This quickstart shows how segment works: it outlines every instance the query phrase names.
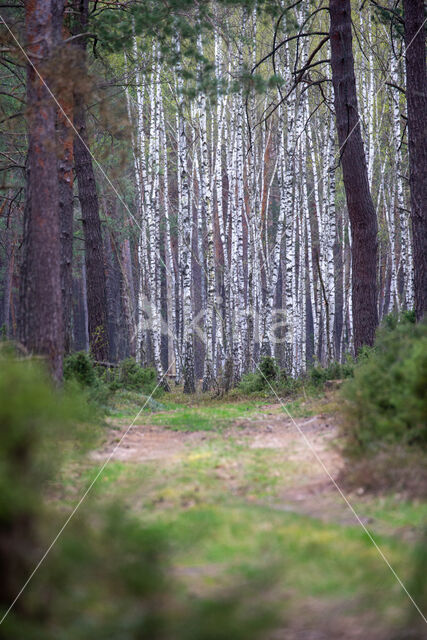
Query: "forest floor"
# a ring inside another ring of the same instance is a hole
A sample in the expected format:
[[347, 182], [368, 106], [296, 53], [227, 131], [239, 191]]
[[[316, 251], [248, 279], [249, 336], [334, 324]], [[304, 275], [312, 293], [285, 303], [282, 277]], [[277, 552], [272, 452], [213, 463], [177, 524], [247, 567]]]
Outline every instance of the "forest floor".
[[[119, 499], [146, 522], [164, 525], [170, 538], [173, 571], [191, 593], [207, 595], [232, 589], [233, 585], [261, 581], [260, 591], [276, 608], [280, 622], [276, 631], [266, 636], [272, 640], [390, 639], [395, 631], [405, 625], [410, 603], [395, 578], [315, 457], [299, 431], [280, 405], [267, 400], [193, 400], [185, 402], [179, 396], [176, 402], [171, 398], [155, 412], [143, 412], [118, 448], [118, 443], [131, 421], [129, 409], [125, 404], [110, 415], [104, 443], [89, 455], [84, 464], [67, 471], [62, 499], [71, 504], [105, 459], [111, 455], [111, 459], [95, 486], [95, 499]], [[366, 495], [359, 489], [346, 496], [404, 583], [410, 582], [414, 566], [414, 550], [427, 517], [427, 502], [406, 500], [402, 495]], [[331, 393], [319, 398], [304, 398], [286, 405], [333, 478], [337, 477], [345, 465], [339, 449], [338, 400]]]

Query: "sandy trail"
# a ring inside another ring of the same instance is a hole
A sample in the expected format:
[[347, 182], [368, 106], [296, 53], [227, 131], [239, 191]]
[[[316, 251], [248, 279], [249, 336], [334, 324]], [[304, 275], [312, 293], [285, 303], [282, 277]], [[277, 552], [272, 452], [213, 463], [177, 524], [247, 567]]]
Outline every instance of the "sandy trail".
[[[294, 423], [278, 404], [261, 407], [259, 412], [232, 422], [230, 426], [219, 431], [175, 431], [165, 425], [137, 424], [129, 432], [120, 447], [115, 448], [128, 426], [112, 429], [103, 448], [92, 453], [92, 460], [103, 461], [111, 454], [113, 460], [134, 463], [153, 463], [166, 466], [184, 459], [194, 451], [218, 439], [231, 439], [248, 450], [273, 450], [278, 453], [285, 469], [287, 462], [301, 463], [301, 469], [308, 470], [306, 474], [297, 471], [285, 488], [279, 489], [275, 494], [254, 503], [279, 511], [287, 511], [346, 526], [360, 526], [351, 512], [338, 493], [333, 483], [318, 462]], [[286, 629], [279, 629], [269, 636], [269, 640], [362, 640], [388, 640], [389, 636], [382, 628], [374, 613], [368, 611], [361, 614], [358, 608], [342, 611], [342, 602], [325, 603], [324, 599], [311, 598], [308, 603], [305, 599], [300, 612], [297, 606]], [[334, 444], [340, 434], [333, 415], [321, 414], [310, 417], [294, 419], [298, 426], [305, 435], [333, 478], [338, 476], [345, 462]], [[233, 460], [233, 472], [224, 467], [217, 469], [217, 474], [230, 493], [253, 502], [250, 495], [236, 491], [234, 469], [236, 465], [243, 468], [248, 457], [243, 455], [241, 460]], [[199, 575], [215, 577], [220, 569], [215, 565], [182, 567], [176, 574], [198, 580]], [[382, 526], [365, 518], [360, 519], [381, 534]], [[307, 618], [307, 609], [311, 612]]]
[[[271, 449], [286, 449], [289, 453], [288, 459], [295, 460], [313, 457], [304, 440], [288, 416], [279, 411], [280, 405], [272, 405], [264, 408], [259, 414], [232, 422], [230, 426], [220, 431], [175, 431], [165, 426], [159, 425], [136, 424], [131, 428], [121, 444], [117, 446], [127, 427], [112, 429], [103, 448], [92, 453], [92, 459], [101, 460], [112, 453], [112, 460], [142, 462], [180, 456], [189, 448], [198, 447], [205, 441], [214, 437], [231, 438], [252, 448]], [[340, 456], [332, 451], [329, 445], [338, 433], [329, 416], [320, 415], [308, 418], [299, 418], [295, 420], [301, 430], [308, 438], [317, 452], [327, 457], [335, 469], [340, 463]]]
[[[154, 461], [169, 463], [184, 457], [213, 438], [233, 439], [235, 442], [251, 449], [267, 449], [283, 452], [283, 465], [288, 461], [299, 463], [311, 469], [307, 476], [296, 475], [294, 483], [268, 503], [269, 507], [280, 510], [292, 511], [318, 518], [324, 521], [331, 521], [346, 525], [356, 524], [354, 516], [339, 496], [333, 483], [319, 464], [301, 434], [279, 405], [267, 405], [257, 414], [240, 419], [221, 431], [175, 431], [165, 426], [159, 425], [136, 424], [128, 433], [118, 448], [117, 445], [126, 430], [126, 426], [111, 431], [108, 439], [103, 448], [92, 453], [91, 458], [96, 461], [102, 461], [112, 454], [111, 459], [124, 462], [143, 463]], [[338, 435], [338, 429], [331, 416], [322, 414], [306, 418], [296, 418], [295, 422], [305, 435], [333, 478], [336, 478], [343, 466], [343, 459], [333, 444]], [[235, 488], [230, 485], [230, 491]]]

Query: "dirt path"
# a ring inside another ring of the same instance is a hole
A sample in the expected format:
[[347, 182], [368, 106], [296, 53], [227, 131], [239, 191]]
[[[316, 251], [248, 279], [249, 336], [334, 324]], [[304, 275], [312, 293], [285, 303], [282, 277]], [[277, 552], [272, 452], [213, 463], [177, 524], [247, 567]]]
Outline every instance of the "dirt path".
[[[128, 425], [113, 423], [104, 446], [91, 454], [92, 461], [101, 462], [111, 455], [113, 460], [134, 465], [140, 463], [161, 473], [146, 476], [143, 492], [132, 494], [132, 507], [140, 510], [145, 503], [150, 506], [151, 513], [171, 511], [181, 513], [203, 504], [215, 505], [230, 498], [238, 510], [243, 506], [256, 506], [256, 516], [267, 531], [272, 513], [267, 510], [296, 513], [316, 519], [302, 525], [311, 531], [318, 528], [316, 520], [351, 527], [360, 527], [328, 476], [318, 462], [299, 431], [305, 435], [333, 478], [337, 477], [343, 467], [344, 461], [335, 445], [340, 433], [334, 416], [325, 412], [309, 417], [295, 418], [299, 430], [277, 403], [242, 413], [242, 417], [211, 431], [178, 431], [171, 428], [171, 413], [176, 418], [180, 410], [155, 413], [156, 424], [136, 424], [117, 447]], [[269, 640], [384, 640], [390, 637], [382, 620], [362, 599], [344, 600], [335, 595], [329, 599], [321, 596], [293, 600], [287, 627], [269, 636]], [[215, 534], [212, 541], [214, 552], [205, 563], [187, 558], [174, 569], [196, 594], [201, 589], [209, 589], [217, 580], [221, 582], [225, 564], [211, 560], [216, 557]], [[377, 533], [396, 533], [392, 526], [362, 517], [362, 521]], [[365, 497], [349, 496], [357, 511]], [[255, 524], [249, 524], [255, 536], [259, 533]], [[361, 565], [366, 566], [366, 552], [361, 555]], [[190, 515], [188, 523], [199, 522]], [[227, 528], [225, 547], [229, 544]], [[319, 547], [325, 544], [320, 537]], [[270, 476], [277, 476], [277, 484]]]
[[[295, 482], [289, 485], [274, 498], [268, 501], [268, 506], [273, 509], [293, 511], [325, 521], [331, 521], [346, 525], [356, 524], [353, 516], [338, 494], [336, 489], [291, 420], [278, 405], [266, 405], [257, 414], [236, 421], [221, 431], [175, 431], [162, 425], [135, 425], [129, 432], [120, 446], [116, 447], [127, 427], [112, 431], [104, 447], [92, 454], [92, 460], [102, 461], [113, 452], [112, 460], [146, 463], [152, 461], [176, 462], [213, 439], [222, 438], [226, 440], [231, 438], [238, 444], [251, 449], [265, 449], [283, 453], [283, 466], [290, 462], [310, 470], [301, 478], [301, 474], [295, 475]], [[337, 427], [332, 416], [322, 414], [311, 417], [294, 419], [299, 428], [306, 436], [333, 478], [337, 476], [343, 465], [342, 457], [333, 445], [338, 435]], [[236, 489], [230, 479], [230, 491]], [[227, 483], [227, 472], [222, 475]]]
[[126, 427], [112, 432], [107, 442], [103, 448], [93, 453], [91, 457], [95, 460], [103, 460], [113, 452], [112, 460], [135, 462], [145, 462], [179, 457], [188, 449], [199, 445], [211, 435], [203, 431], [193, 432], [178, 432], [164, 426], [148, 425], [135, 425], [128, 433], [118, 448], [117, 445], [126, 430]]
[[[194, 448], [211, 438], [220, 436], [225, 440], [231, 437], [253, 449], [267, 449], [284, 450], [288, 451], [287, 460], [306, 460], [313, 457], [304, 440], [290, 419], [281, 410], [280, 405], [270, 405], [261, 408], [259, 414], [232, 422], [229, 428], [223, 429], [220, 433], [211, 431], [175, 431], [165, 426], [157, 425], [137, 424], [130, 430], [118, 448], [117, 446], [127, 427], [111, 430], [110, 435], [104, 447], [91, 455], [93, 460], [102, 460], [113, 452], [112, 459], [121, 461], [142, 462], [181, 456], [189, 448]], [[332, 471], [338, 471], [342, 462], [338, 453], [331, 448], [331, 442], [337, 437], [337, 429], [330, 416], [319, 415], [308, 418], [299, 418], [295, 420], [301, 430], [305, 434], [324, 461], [332, 466]]]

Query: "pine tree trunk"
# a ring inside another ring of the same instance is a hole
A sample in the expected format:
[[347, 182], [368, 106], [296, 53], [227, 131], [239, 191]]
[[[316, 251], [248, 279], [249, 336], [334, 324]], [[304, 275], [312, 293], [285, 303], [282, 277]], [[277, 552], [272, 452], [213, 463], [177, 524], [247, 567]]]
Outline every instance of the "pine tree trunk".
[[15, 261], [16, 247], [17, 242], [15, 237], [12, 233], [12, 229], [8, 229], [3, 232], [5, 237], [5, 245], [6, 249], [5, 262], [3, 298], [3, 322], [6, 338], [7, 338], [11, 335], [10, 326], [10, 316], [12, 292], [12, 287]]
[[[90, 350], [95, 360], [108, 361], [109, 355], [107, 320], [107, 304], [106, 277], [104, 269], [104, 257], [98, 197], [91, 155], [89, 151], [86, 124], [85, 99], [78, 86], [74, 90], [75, 109], [74, 125], [79, 135], [74, 137], [74, 149], [75, 169], [78, 185], [79, 198], [81, 209], [84, 235], [87, 288], [88, 323]], [[87, 30], [88, 12], [88, 0], [78, 3], [79, 17], [78, 33], [83, 33]], [[86, 38], [77, 38], [78, 62], [81, 67], [82, 76], [86, 76]]]
[[[55, 105], [42, 81], [32, 66], [27, 67], [27, 113], [29, 144], [27, 163], [27, 185], [24, 242], [24, 258], [22, 278], [21, 339], [31, 352], [47, 356], [54, 379], [59, 382], [62, 377], [63, 333], [61, 286], [61, 258], [58, 179], [55, 137]], [[52, 84], [52, 71], [54, 66], [49, 58], [53, 49], [55, 21], [60, 3], [49, 0], [40, 0], [36, 3], [26, 3], [26, 47], [30, 58], [37, 67], [48, 85]]]
[[427, 124], [427, 91], [425, 37], [424, 18], [424, 0], [403, 0], [406, 50], [406, 91], [408, 118], [408, 137], [410, 176], [412, 234], [413, 238], [413, 251], [415, 306], [416, 319], [421, 321], [427, 309], [427, 140], [426, 136]]
[[[76, 135], [74, 142], [75, 169], [77, 178], [84, 236], [87, 283], [88, 323], [90, 350], [95, 360], [108, 361], [109, 355], [109, 350], [107, 324], [107, 305], [106, 278], [104, 268], [104, 256], [97, 190], [90, 153], [82, 141]], [[84, 109], [80, 104], [75, 109], [75, 126], [84, 141], [86, 128]]]
[[352, 47], [351, 20], [351, 7], [350, 0], [330, 0], [330, 25], [332, 77], [334, 89], [334, 100], [344, 182], [352, 235], [352, 282], [354, 343], [356, 354], [364, 344], [372, 345], [378, 323], [376, 273], [377, 251], [377, 219], [369, 188], [368, 175], [359, 119]]
[[[73, 103], [72, 86], [61, 86], [61, 90], [58, 96], [62, 109], [57, 108], [56, 121], [58, 153], [59, 212], [61, 247], [61, 279], [64, 343], [64, 350], [66, 354], [71, 351], [72, 335], [72, 269], [73, 247], [73, 214], [74, 200], [73, 191], [74, 175], [73, 171], [74, 163], [73, 140], [74, 135], [71, 123], [73, 119]], [[65, 36], [69, 35], [66, 31]]]

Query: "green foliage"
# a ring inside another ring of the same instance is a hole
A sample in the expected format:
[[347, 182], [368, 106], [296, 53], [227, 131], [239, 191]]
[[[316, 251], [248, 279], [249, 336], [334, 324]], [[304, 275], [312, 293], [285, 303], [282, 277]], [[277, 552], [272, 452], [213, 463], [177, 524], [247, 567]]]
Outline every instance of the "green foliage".
[[255, 372], [245, 374], [240, 382], [239, 387], [240, 391], [249, 394], [254, 393], [271, 392], [271, 386], [274, 386], [279, 377], [279, 369], [275, 360], [275, 359], [270, 356], [264, 356], [259, 364], [259, 366]]
[[335, 361], [325, 367], [318, 365], [312, 367], [309, 371], [309, 380], [314, 386], [319, 387], [329, 380], [339, 380], [351, 377], [353, 376], [354, 368], [354, 362], [351, 356], [347, 356], [346, 362], [342, 364]]
[[260, 393], [265, 391], [266, 384], [264, 379], [262, 377], [259, 372], [251, 373], [253, 372], [243, 375], [241, 380], [239, 384], [239, 389], [242, 393], [247, 394], [251, 394]]
[[354, 371], [354, 378], [345, 384], [343, 391], [345, 402], [347, 448], [348, 452], [360, 454], [367, 451], [375, 451], [383, 446], [399, 443], [419, 446], [423, 449], [427, 449], [427, 397], [425, 392], [427, 387], [427, 324], [413, 324], [413, 314], [404, 314], [399, 319], [394, 316], [387, 317], [382, 327], [378, 332], [374, 348], [366, 350], [360, 356]]
[[100, 408], [106, 409], [112, 394], [112, 390], [105, 380], [100, 371], [96, 368], [90, 355], [85, 352], [78, 352], [67, 356], [64, 360], [64, 378], [70, 387], [77, 387], [88, 398], [89, 402]]
[[[53, 547], [43, 571], [36, 575], [37, 587], [25, 590], [16, 606], [10, 611], [2, 625], [2, 637], [12, 640], [88, 640], [95, 637], [116, 640], [161, 640], [172, 637], [177, 640], [252, 639], [261, 637], [273, 622], [267, 606], [254, 604], [257, 595], [270, 586], [267, 581], [254, 575], [250, 589], [238, 584], [230, 587], [225, 595], [196, 598], [188, 596], [173, 576], [170, 559], [169, 525], [145, 525], [122, 507], [98, 501], [97, 506], [87, 501], [65, 529], [59, 542]], [[78, 442], [78, 424], [84, 414], [76, 396], [53, 387], [46, 372], [37, 362], [2, 357], [0, 371], [0, 521], [2, 531], [0, 554], [2, 585], [0, 596], [0, 618], [4, 614], [40, 557], [65, 522], [64, 509], [56, 509], [50, 493], [49, 505], [43, 496], [52, 486], [54, 464], [58, 464], [58, 455], [67, 439]]]
[[[106, 408], [114, 393], [120, 390], [133, 391], [146, 395], [152, 394], [158, 383], [155, 368], [142, 368], [134, 359], [129, 358], [120, 362], [117, 368], [107, 368], [96, 366], [91, 357], [86, 352], [80, 352], [69, 355], [64, 361], [64, 379], [72, 384], [76, 384], [87, 393], [90, 400], [99, 406]], [[158, 389], [156, 395], [160, 394], [162, 390]]]
[[395, 36], [403, 39], [404, 35], [403, 20], [403, 8], [398, 6], [399, 3], [395, 3], [394, 7], [381, 6], [375, 2], [374, 4], [374, 11], [372, 19], [384, 25], [388, 29], [390, 29], [395, 32]]
[[[205, 33], [210, 31], [215, 15], [213, 3], [207, 2], [195, 3], [191, 0], [167, 0], [161, 3], [156, 0], [147, 0], [143, 2], [130, 4], [125, 10], [118, 13], [117, 7], [97, 12], [91, 19], [91, 31], [96, 33], [101, 46], [107, 51], [117, 52], [129, 47], [133, 35], [142, 36], [147, 39], [155, 32], [157, 40], [161, 45], [164, 53], [173, 62], [176, 52], [175, 39], [178, 34], [181, 40], [181, 48], [184, 55], [193, 60], [197, 60], [199, 55], [195, 43], [199, 32]], [[268, 17], [276, 17], [281, 13], [280, 5], [274, 0], [238, 0], [222, 0], [218, 3], [225, 8], [241, 8], [249, 13], [256, 4], [258, 11], [264, 12]], [[289, 11], [288, 21], [292, 23], [292, 15]]]
[[262, 359], [256, 372], [244, 375], [240, 383], [239, 388], [244, 394], [249, 394], [264, 393], [271, 394], [273, 389], [278, 393], [294, 394], [302, 390], [303, 387], [318, 389], [322, 387], [326, 381], [346, 378], [353, 376], [354, 363], [350, 356], [343, 365], [335, 361], [326, 367], [318, 365], [312, 367], [306, 375], [295, 378], [288, 376], [285, 370], [279, 370], [278, 366], [274, 358], [269, 356]]
[[120, 362], [118, 370], [111, 384], [112, 389], [124, 389], [137, 391], [149, 395], [153, 392], [157, 384], [157, 378], [156, 371], [153, 367], [143, 368], [132, 358], [128, 358]]
[[95, 383], [96, 377], [94, 364], [90, 356], [85, 352], [78, 352], [67, 356], [64, 360], [64, 376], [65, 380], [75, 379], [80, 384], [83, 386], [91, 386]]
[[274, 383], [277, 381], [279, 374], [279, 370], [275, 359], [270, 356], [265, 356], [262, 359], [256, 371], [252, 373], [245, 374], [242, 379], [239, 385], [239, 390], [246, 394], [266, 392], [271, 392], [270, 385], [274, 387]]
[[277, 379], [279, 371], [277, 364], [274, 358], [269, 356], [265, 356], [261, 361], [259, 367], [260, 374], [265, 381], [271, 382]]
[[93, 442], [90, 434], [96, 435], [96, 430], [89, 424], [95, 414], [79, 395], [70, 390], [57, 390], [53, 388], [47, 373], [41, 365], [31, 360], [21, 360], [2, 354], [0, 358], [0, 449], [2, 453], [2, 462], [0, 466], [0, 522], [25, 509], [36, 510], [40, 501], [40, 494], [37, 489], [53, 473], [53, 469], [60, 461], [62, 456], [71, 445]]

